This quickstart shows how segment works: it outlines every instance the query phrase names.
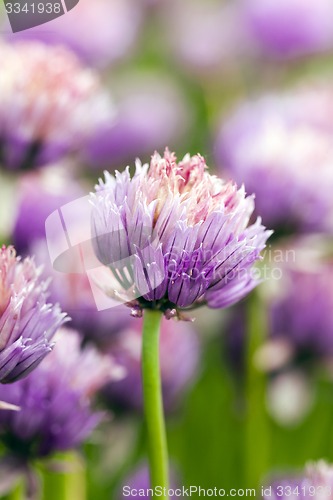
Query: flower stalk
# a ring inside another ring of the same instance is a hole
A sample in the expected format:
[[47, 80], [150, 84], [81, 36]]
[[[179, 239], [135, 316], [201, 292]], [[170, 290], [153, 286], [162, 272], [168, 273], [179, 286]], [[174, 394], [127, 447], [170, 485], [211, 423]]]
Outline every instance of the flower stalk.
[[258, 348], [263, 345], [264, 340], [267, 336], [268, 326], [265, 306], [258, 293], [254, 292], [248, 301], [247, 320], [247, 385], [246, 390], [247, 406], [247, 410], [245, 430], [245, 478], [247, 487], [252, 488], [257, 488], [266, 471], [269, 470], [270, 456], [270, 431], [268, 418], [265, 406], [267, 387], [266, 388], [267, 379], [266, 375], [255, 366], [254, 358]]
[[[159, 355], [159, 347], [160, 327], [162, 316], [160, 311], [146, 309], [144, 313], [142, 350], [142, 372], [143, 388], [144, 408], [147, 431], [151, 487], [154, 488], [158, 486], [164, 488], [168, 489], [168, 457], [166, 433], [163, 406], [161, 379]], [[167, 500], [167, 494], [161, 497]]]

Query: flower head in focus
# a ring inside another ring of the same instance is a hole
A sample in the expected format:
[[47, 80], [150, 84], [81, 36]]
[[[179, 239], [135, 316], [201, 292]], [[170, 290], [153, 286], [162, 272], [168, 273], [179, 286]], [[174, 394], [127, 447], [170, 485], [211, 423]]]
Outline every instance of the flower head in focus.
[[10, 455], [16, 456], [28, 461], [40, 457], [47, 457], [56, 452], [68, 450], [78, 446], [82, 443], [101, 420], [102, 414], [92, 409], [92, 399], [99, 388], [109, 379], [123, 375], [109, 358], [103, 357], [91, 347], [80, 350], [81, 339], [78, 333], [64, 328], [57, 335], [57, 346], [49, 357], [32, 373], [25, 379], [0, 390], [0, 398], [5, 398], [10, 403], [21, 407], [19, 412], [7, 411], [0, 412], [0, 435]]
[[33, 168], [55, 161], [67, 154], [77, 150], [95, 129], [112, 119], [114, 113], [108, 94], [101, 89], [97, 76], [92, 70], [82, 67], [74, 55], [62, 47], [48, 47], [36, 42], [24, 42], [11, 45], [0, 43], [2, 66], [0, 78], [0, 140], [1, 144], [0, 163], [6, 168], [13, 170]]
[[58, 305], [47, 304], [47, 282], [41, 280], [41, 269], [36, 267], [32, 259], [28, 258], [22, 260], [17, 256], [13, 247], [7, 247], [3, 246], [0, 250], [0, 383], [6, 383], [13, 382], [25, 376], [38, 365], [53, 348], [52, 338], [56, 331], [66, 320], [66, 314], [62, 313]]
[[209, 174], [203, 157], [186, 155], [179, 163], [175, 155], [166, 150], [163, 157], [155, 152], [149, 165], [143, 165], [137, 160], [135, 173], [132, 179], [128, 168], [122, 173], [117, 172], [115, 177], [106, 172], [104, 181], [100, 181], [93, 196], [92, 230], [93, 242], [97, 258], [109, 271], [118, 281], [119, 290], [112, 288], [107, 279], [101, 285], [108, 294], [118, 297], [132, 307], [133, 313], [140, 316], [143, 308], [155, 308], [164, 312], [167, 317], [178, 316], [180, 311], [206, 304], [213, 308], [226, 307], [241, 299], [256, 286], [257, 281], [251, 273], [252, 264], [260, 258], [260, 254], [270, 233], [261, 224], [259, 219], [255, 224], [248, 226], [254, 207], [253, 197], [246, 197], [244, 188], [239, 189], [231, 182], [226, 182]]

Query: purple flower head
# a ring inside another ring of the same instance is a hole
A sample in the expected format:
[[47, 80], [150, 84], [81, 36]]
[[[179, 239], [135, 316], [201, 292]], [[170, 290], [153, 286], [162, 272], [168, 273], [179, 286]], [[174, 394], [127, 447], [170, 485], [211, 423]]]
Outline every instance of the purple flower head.
[[[110, 281], [103, 284], [106, 293], [121, 298], [132, 307], [133, 313], [140, 316], [143, 308], [158, 308], [169, 317], [179, 315], [179, 311], [205, 304], [213, 308], [226, 307], [241, 299], [258, 284], [251, 272], [252, 264], [260, 258], [260, 254], [270, 233], [261, 224], [259, 219], [255, 224], [247, 226], [254, 207], [253, 197], [246, 197], [244, 189], [237, 190], [236, 185], [208, 174], [204, 159], [199, 155], [192, 157], [188, 154], [178, 164], [174, 154], [166, 150], [163, 158], [155, 152], [149, 167], [137, 161], [135, 174], [131, 179], [128, 167], [123, 173], [117, 172], [115, 177], [108, 173], [105, 174], [105, 183], [101, 180], [93, 197], [92, 229], [93, 243], [97, 257], [110, 273]], [[115, 278], [118, 283], [118, 290], [114, 288]]]
[[13, 382], [26, 376], [50, 353], [53, 347], [52, 338], [57, 330], [66, 320], [66, 314], [62, 313], [58, 305], [54, 306], [46, 302], [47, 298], [47, 282], [41, 280], [41, 269], [36, 267], [33, 261], [29, 258], [22, 260], [17, 256], [13, 247], [7, 248], [3, 246], [0, 251], [0, 383], [6, 383]]
[[241, 0], [240, 7], [243, 11], [245, 25], [257, 44], [260, 51], [269, 56], [281, 58], [289, 58], [302, 56], [325, 51], [333, 48], [333, 3], [329, 0], [317, 0], [313, 1], [295, 0]]
[[11, 43], [20, 40], [38, 40], [49, 45], [64, 45], [73, 51], [84, 62], [92, 66], [103, 67], [116, 62], [126, 57], [133, 47], [138, 35], [142, 19], [142, 10], [134, 0], [96, 0], [92, 3], [88, 0], [80, 0], [73, 10], [61, 17], [52, 21], [52, 27], [46, 30], [44, 25], [35, 27], [7, 37]]
[[[192, 324], [185, 322], [174, 323], [163, 320], [161, 331], [160, 358], [164, 408], [169, 412], [173, 410], [194, 378], [197, 372], [200, 354], [200, 346], [198, 338]], [[125, 329], [114, 341], [110, 346], [110, 353], [120, 366], [124, 367], [126, 375], [122, 380], [109, 382], [102, 390], [103, 398], [112, 409], [142, 411], [141, 350], [142, 338], [140, 321], [135, 321], [132, 328]]]
[[82, 67], [73, 54], [60, 47], [47, 47], [36, 42], [23, 42], [12, 45], [0, 43], [0, 55], [3, 62], [0, 78], [0, 140], [1, 146], [0, 163], [6, 168], [14, 170], [31, 168], [53, 162], [78, 149], [95, 129], [113, 118], [114, 113], [108, 96], [100, 87], [99, 80], [93, 71]]
[[284, 500], [299, 497], [305, 500], [315, 499], [320, 500], [329, 500], [332, 498], [333, 490], [333, 469], [332, 465], [328, 464], [323, 460], [318, 461], [307, 465], [303, 474], [279, 478], [271, 484], [264, 487], [264, 495], [261, 497], [265, 500], [276, 500], [280, 499]]
[[38, 368], [25, 379], [0, 390], [0, 398], [6, 398], [7, 401], [20, 407], [20, 412], [0, 411], [0, 435], [10, 454], [21, 456], [28, 460], [37, 457], [46, 457], [55, 452], [68, 450], [79, 445], [84, 441], [101, 419], [102, 413], [92, 411], [91, 404], [92, 398], [101, 385], [108, 379], [119, 376], [120, 372], [116, 366], [112, 364], [109, 358], [102, 357], [91, 347], [81, 350], [79, 334], [71, 330], [62, 329], [59, 333], [56, 347], [53, 351]]
[[302, 88], [283, 94], [271, 94], [241, 105], [222, 125], [217, 138], [216, 147], [217, 162], [239, 183], [244, 182], [247, 188], [256, 195], [256, 208], [263, 218], [264, 223], [284, 232], [288, 230], [333, 232], [333, 206], [331, 193], [333, 148], [331, 139], [333, 128], [332, 113], [333, 95], [327, 86], [319, 85], [312, 88]]

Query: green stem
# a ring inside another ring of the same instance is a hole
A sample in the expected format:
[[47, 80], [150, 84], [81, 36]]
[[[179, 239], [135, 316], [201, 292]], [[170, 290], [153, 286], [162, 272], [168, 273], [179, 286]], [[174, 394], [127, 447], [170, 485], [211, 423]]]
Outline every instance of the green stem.
[[64, 495], [62, 500], [86, 500], [86, 470], [84, 460], [78, 456], [74, 454], [69, 454], [68, 458], [70, 463], [74, 470], [72, 472], [68, 472], [64, 477]]
[[255, 366], [254, 358], [258, 348], [262, 346], [268, 332], [267, 316], [265, 306], [260, 299], [258, 291], [254, 291], [248, 299], [247, 320], [247, 340], [248, 344], [247, 355], [247, 386], [246, 390], [247, 404], [247, 414], [245, 430], [246, 434], [245, 439], [245, 460], [246, 468], [245, 472], [246, 486], [252, 488], [257, 488], [264, 475], [269, 468], [270, 452], [270, 436], [269, 423], [265, 405], [266, 395], [266, 375]]
[[[159, 354], [159, 341], [160, 325], [162, 317], [162, 313], [154, 310], [146, 310], [144, 314], [142, 350], [142, 371], [143, 387], [144, 407], [148, 438], [148, 444], [151, 488], [160, 487], [168, 489], [168, 460], [167, 443], [163, 407]], [[166, 493], [161, 498], [168, 499]]]
[[76, 453], [68, 452], [58, 456], [59, 463], [63, 468], [63, 470], [53, 471], [45, 467], [42, 468], [43, 484], [43, 489], [42, 500], [86, 500], [86, 476], [85, 465], [82, 459]]

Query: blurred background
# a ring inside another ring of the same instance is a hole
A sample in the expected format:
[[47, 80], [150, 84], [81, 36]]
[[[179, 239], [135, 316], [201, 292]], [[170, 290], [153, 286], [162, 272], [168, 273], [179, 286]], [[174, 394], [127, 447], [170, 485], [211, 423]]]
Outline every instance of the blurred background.
[[[35, 407], [35, 397], [26, 400], [27, 416], [0, 416], [1, 451], [0, 490], [4, 498], [22, 498], [22, 484], [28, 482], [32, 496], [53, 499], [120, 499], [122, 484], [147, 485], [145, 434], [142, 418], [140, 367], [140, 320], [131, 318], [125, 307], [97, 312], [86, 275], [75, 272], [64, 274], [52, 269], [45, 241], [45, 220], [54, 210], [91, 192], [105, 169], [113, 172], [134, 165], [136, 157], [148, 162], [155, 149], [162, 153], [166, 146], [180, 158], [188, 152], [202, 154], [213, 172], [227, 180], [233, 179], [256, 197], [256, 213], [273, 233], [258, 269], [263, 284], [241, 303], [225, 311], [195, 310], [195, 323], [164, 322], [161, 349], [162, 374], [173, 483], [211, 488], [257, 488], [277, 474], [295, 474], [310, 460], [333, 460], [333, 29], [333, 2], [329, 0], [81, 0], [72, 11], [46, 24], [13, 34], [1, 4], [0, 133], [0, 235], [2, 244], [13, 244], [20, 256], [33, 256], [47, 278], [52, 277], [49, 296], [73, 317], [66, 332], [80, 339], [69, 380], [77, 378], [81, 345], [94, 349], [96, 356], [111, 357], [118, 375], [83, 389], [95, 418], [76, 439], [55, 440], [47, 451], [37, 451], [36, 441], [46, 439], [35, 421], [45, 407]], [[52, 424], [73, 433], [81, 409], [74, 406]], [[24, 381], [1, 387], [1, 398], [24, 405], [17, 387]], [[31, 429], [22, 434], [22, 426]]]

